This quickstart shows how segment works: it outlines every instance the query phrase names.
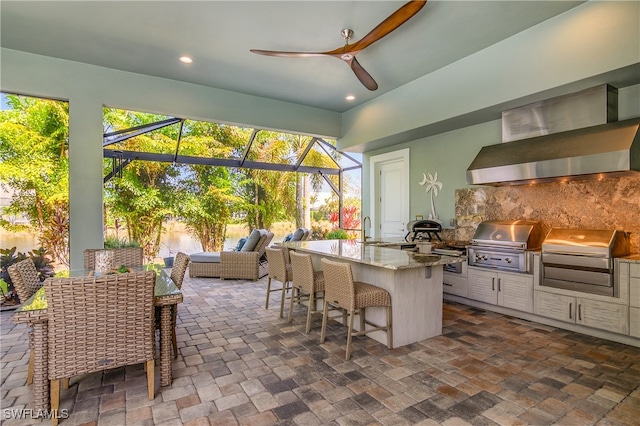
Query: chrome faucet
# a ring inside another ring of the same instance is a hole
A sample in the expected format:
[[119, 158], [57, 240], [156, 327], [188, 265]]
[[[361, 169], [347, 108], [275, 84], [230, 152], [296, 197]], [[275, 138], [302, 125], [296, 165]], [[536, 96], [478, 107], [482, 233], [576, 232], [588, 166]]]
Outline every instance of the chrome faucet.
[[371, 226], [371, 220], [369, 216], [365, 216], [363, 219], [362, 223], [363, 241], [366, 242], [369, 237], [366, 234], [366, 229], [365, 225], [368, 219], [369, 223], [369, 229]]

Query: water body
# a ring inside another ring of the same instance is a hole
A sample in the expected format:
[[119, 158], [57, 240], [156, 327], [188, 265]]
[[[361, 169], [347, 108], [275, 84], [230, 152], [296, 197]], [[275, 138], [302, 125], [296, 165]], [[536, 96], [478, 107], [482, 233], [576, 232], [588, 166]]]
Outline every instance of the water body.
[[[180, 227], [169, 227], [162, 235], [158, 258], [173, 256], [180, 251], [189, 254], [203, 251], [200, 242]], [[16, 247], [18, 252], [28, 253], [30, 251], [39, 247], [39, 243], [36, 236], [25, 232], [17, 233], [10, 233], [0, 229], [0, 249]], [[228, 230], [224, 245], [224, 250], [230, 250], [236, 246], [240, 238], [246, 237], [249, 233], [241, 227], [234, 227]], [[285, 227], [279, 227], [275, 229], [273, 242], [282, 241], [285, 235], [292, 231]]]

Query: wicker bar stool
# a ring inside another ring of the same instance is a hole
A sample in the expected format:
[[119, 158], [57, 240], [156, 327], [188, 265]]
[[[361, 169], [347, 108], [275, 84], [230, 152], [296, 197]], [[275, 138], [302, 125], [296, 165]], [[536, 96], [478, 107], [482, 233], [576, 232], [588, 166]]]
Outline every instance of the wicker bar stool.
[[305, 333], [309, 334], [311, 325], [311, 314], [323, 312], [315, 309], [317, 301], [323, 299], [324, 295], [324, 273], [321, 271], [314, 271], [312, 261], [311, 255], [289, 251], [292, 273], [292, 293], [290, 301], [288, 320], [292, 323], [293, 306], [296, 301], [300, 303], [304, 297], [309, 303], [307, 314]]
[[[283, 318], [284, 304], [286, 293], [289, 289], [289, 284], [292, 278], [291, 265], [287, 265], [285, 254], [285, 249], [272, 248], [266, 248], [266, 252], [268, 263], [268, 279], [266, 296], [265, 309], [268, 309], [270, 294], [272, 292], [281, 291], [280, 312], [280, 318]], [[270, 288], [272, 279], [282, 283], [282, 287], [275, 289]]]
[[[21, 303], [25, 303], [42, 285], [35, 265], [32, 259], [28, 258], [8, 267], [8, 271]], [[28, 367], [27, 384], [33, 383], [34, 367], [34, 354], [33, 350], [34, 342], [34, 337], [30, 327], [28, 335], [29, 341], [30, 355]]]
[[[393, 349], [392, 326], [392, 318], [391, 297], [388, 291], [376, 286], [366, 283], [354, 281], [351, 264], [330, 261], [326, 259], [322, 259], [325, 281], [325, 295], [323, 309], [323, 318], [321, 334], [321, 343], [325, 342], [326, 326], [328, 319], [328, 308], [329, 304], [340, 307], [348, 311], [349, 315], [346, 354], [344, 359], [349, 360], [350, 356], [352, 336], [358, 336], [375, 331], [384, 330], [387, 334], [387, 345], [388, 349]], [[369, 307], [386, 307], [386, 326], [380, 326], [365, 320], [365, 310]], [[360, 331], [353, 333], [354, 316], [358, 310], [360, 321]], [[366, 329], [367, 324], [374, 328]]]
[[[180, 290], [181, 289], [185, 274], [190, 261], [190, 259], [188, 255], [179, 251], [175, 257], [174, 265], [169, 276]], [[178, 357], [176, 332], [177, 318], [177, 313], [178, 305], [171, 305], [172, 323], [172, 342], [174, 357], [174, 359]], [[156, 328], [160, 330], [160, 307], [156, 307]]]

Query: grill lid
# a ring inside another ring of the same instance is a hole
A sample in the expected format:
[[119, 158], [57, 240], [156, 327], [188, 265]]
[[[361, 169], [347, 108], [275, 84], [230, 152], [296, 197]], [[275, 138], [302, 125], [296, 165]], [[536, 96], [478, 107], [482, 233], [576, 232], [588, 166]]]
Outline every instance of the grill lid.
[[576, 255], [600, 257], [619, 257], [628, 255], [630, 251], [629, 237], [629, 233], [615, 230], [600, 230], [568, 229], [554, 228], [549, 232], [542, 245], [542, 251], [549, 253], [569, 254]]
[[542, 228], [540, 222], [536, 221], [520, 220], [514, 221], [486, 221], [479, 224], [472, 240], [472, 245], [478, 245], [494, 247], [507, 247], [528, 250], [532, 250], [539, 249], [542, 241]]

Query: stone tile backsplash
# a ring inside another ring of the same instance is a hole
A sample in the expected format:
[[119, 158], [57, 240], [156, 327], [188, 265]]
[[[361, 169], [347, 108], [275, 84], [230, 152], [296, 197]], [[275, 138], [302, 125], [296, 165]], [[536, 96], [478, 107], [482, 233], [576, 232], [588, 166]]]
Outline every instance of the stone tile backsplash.
[[470, 240], [478, 224], [486, 220], [541, 220], [545, 231], [554, 228], [613, 229], [630, 232], [631, 253], [640, 253], [640, 174], [622, 177], [609, 177], [599, 180], [584, 180], [497, 187], [480, 187], [456, 190], [455, 198], [457, 227], [455, 231], [455, 238], [459, 240]]

